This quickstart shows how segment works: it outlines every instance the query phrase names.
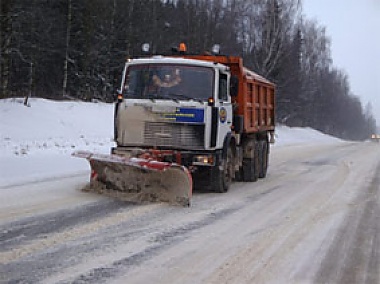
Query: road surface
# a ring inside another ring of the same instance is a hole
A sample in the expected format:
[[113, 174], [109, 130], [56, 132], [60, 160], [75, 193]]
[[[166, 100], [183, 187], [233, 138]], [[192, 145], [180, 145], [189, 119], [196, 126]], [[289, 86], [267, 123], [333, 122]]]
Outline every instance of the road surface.
[[376, 143], [355, 143], [342, 142], [326, 145], [303, 145], [272, 148], [267, 178], [254, 183], [234, 183], [227, 194], [201, 193], [196, 191], [190, 209], [162, 204], [136, 205], [81, 191], [87, 180], [87, 173], [39, 181], [26, 185], [21, 184], [1, 189], [0, 224], [0, 283], [219, 283], [380, 283], [380, 145]]

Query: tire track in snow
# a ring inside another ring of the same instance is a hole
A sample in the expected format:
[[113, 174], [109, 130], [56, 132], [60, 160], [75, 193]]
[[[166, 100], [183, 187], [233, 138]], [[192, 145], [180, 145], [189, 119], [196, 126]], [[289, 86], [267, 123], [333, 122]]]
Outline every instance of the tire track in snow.
[[17, 187], [22, 186], [37, 184], [50, 182], [55, 181], [58, 179], [62, 179], [63, 181], [66, 179], [71, 179], [75, 177], [80, 177], [89, 175], [88, 171], [82, 171], [80, 172], [63, 175], [58, 175], [46, 177], [29, 178], [31, 179], [27, 180], [26, 179], [21, 182], [16, 182], [3, 185], [0, 185], [0, 190], [3, 189], [8, 189]]
[[1, 241], [0, 253], [8, 250], [17, 246], [21, 246], [26, 242], [30, 242], [36, 239], [40, 239], [51, 233], [61, 232], [74, 226], [91, 222], [96, 219], [107, 216], [122, 208], [126, 208], [129, 204], [127, 202], [117, 201], [111, 200], [113, 201], [104, 201], [82, 206], [74, 209], [64, 210], [36, 217], [37, 216], [30, 217], [20, 220], [3, 224], [0, 227], [0, 243]]
[[103, 283], [108, 279], [115, 277], [121, 272], [125, 273], [126, 269], [137, 266], [164, 251], [169, 247], [171, 247], [187, 239], [190, 234], [195, 231], [219, 221], [242, 208], [242, 206], [228, 208], [219, 210], [219, 211], [210, 213], [200, 220], [193, 222], [161, 232], [151, 237], [152, 244], [136, 254], [123, 258], [113, 262], [109, 265], [95, 268], [69, 281], [62, 281], [58, 283]]
[[[98, 218], [91, 222], [86, 222], [79, 226], [64, 231], [56, 232], [52, 231], [51, 234], [48, 234], [24, 244], [5, 251], [0, 252], [0, 264], [2, 265], [19, 260], [20, 259], [27, 256], [60, 244], [66, 243], [82, 237], [96, 232], [107, 227], [120, 223], [135, 217], [137, 215], [143, 214], [148, 211], [154, 210], [157, 207], [153, 205], [151, 206], [141, 206], [133, 208], [127, 212], [118, 214], [118, 212], [102, 218]], [[39, 223], [43, 224], [44, 219]], [[61, 222], [58, 226], [62, 226]], [[41, 226], [37, 227], [41, 229]]]
[[[168, 228], [160, 229], [160, 224], [156, 227], [150, 218], [158, 215], [160, 219], [166, 215], [172, 215], [176, 208], [163, 207], [163, 212], [156, 210], [161, 205], [153, 205], [146, 208], [134, 216], [133, 220], [121, 217], [117, 221], [110, 217], [101, 219], [102, 226], [98, 230], [97, 235], [83, 237], [83, 226], [75, 233], [76, 239], [65, 233], [59, 237], [55, 234], [48, 236], [49, 241], [42, 244], [34, 244], [32, 249], [25, 245], [21, 253], [29, 249], [29, 257], [16, 255], [12, 261], [3, 265], [4, 271], [0, 271], [0, 275], [9, 275], [4, 279], [11, 282], [21, 282], [26, 281], [41, 282], [49, 276], [55, 280], [46, 280], [47, 283], [92, 283], [96, 282], [103, 283], [108, 279], [116, 276], [119, 272], [138, 265], [157, 255], [168, 247], [173, 246], [183, 241], [193, 232], [203, 227], [218, 221], [240, 209], [240, 206], [231, 208], [221, 209], [213, 212], [207, 211], [200, 215], [200, 220], [184, 222], [180, 220]], [[108, 246], [108, 253], [113, 254], [113, 246], [117, 246], [119, 242], [121, 244], [130, 242], [134, 249], [133, 253], [125, 257], [121, 257], [104, 265], [90, 266], [86, 273], [82, 273], [67, 280], [68, 276], [73, 272], [67, 274], [63, 271], [81, 263], [89, 256], [94, 258], [97, 253], [103, 255]], [[59, 260], [70, 258], [74, 258], [67, 262]], [[67, 247], [66, 242], [76, 241]], [[37, 255], [43, 249], [43, 255]], [[25, 270], [20, 274], [20, 268]], [[122, 231], [125, 226], [129, 229]], [[31, 256], [32, 252], [36, 256]], [[3, 274], [6, 269], [7, 273]]]
[[379, 164], [372, 181], [367, 188], [362, 191], [355, 201], [356, 205], [347, 216], [336, 236], [316, 276], [316, 282], [321, 283], [333, 282], [336, 283], [380, 283], [380, 205], [380, 164]]

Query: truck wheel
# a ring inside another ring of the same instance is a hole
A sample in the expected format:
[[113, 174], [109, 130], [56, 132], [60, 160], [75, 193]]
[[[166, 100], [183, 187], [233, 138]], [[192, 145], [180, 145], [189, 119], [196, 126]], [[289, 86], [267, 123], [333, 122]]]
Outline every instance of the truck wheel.
[[265, 178], [267, 173], [268, 164], [269, 148], [268, 141], [264, 140], [263, 140], [258, 144], [260, 144], [259, 163], [259, 178]]
[[216, 170], [215, 178], [213, 186], [214, 191], [217, 192], [222, 193], [227, 192], [230, 186], [232, 180], [234, 168], [233, 161], [234, 161], [232, 151], [230, 147], [228, 147], [227, 152], [226, 159], [223, 161], [221, 161], [222, 165], [222, 170], [219, 169], [219, 166]]
[[257, 181], [259, 174], [259, 143], [255, 143], [254, 156], [253, 158], [247, 158], [243, 159], [242, 171], [243, 173], [243, 181], [248, 182], [253, 182]]

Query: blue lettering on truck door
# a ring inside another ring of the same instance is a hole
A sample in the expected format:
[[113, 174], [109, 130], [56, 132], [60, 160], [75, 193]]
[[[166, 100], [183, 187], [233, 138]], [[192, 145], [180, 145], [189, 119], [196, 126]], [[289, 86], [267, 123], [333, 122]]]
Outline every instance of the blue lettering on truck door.
[[162, 118], [166, 120], [169, 120], [174, 122], [187, 123], [204, 123], [204, 110], [202, 109], [190, 108], [177, 108], [175, 112], [171, 113], [165, 113], [161, 114]]

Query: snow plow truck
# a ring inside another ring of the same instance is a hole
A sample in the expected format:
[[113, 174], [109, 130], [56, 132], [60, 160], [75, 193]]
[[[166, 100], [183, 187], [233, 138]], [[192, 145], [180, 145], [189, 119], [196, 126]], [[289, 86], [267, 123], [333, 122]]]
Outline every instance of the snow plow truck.
[[185, 45], [181, 44], [179, 48], [169, 55], [161, 56], [153, 55], [127, 60], [123, 73], [114, 113], [114, 140], [117, 146], [112, 148], [110, 156], [86, 152], [77, 152], [72, 155], [88, 159], [91, 166], [91, 178], [90, 185], [100, 190], [130, 196], [139, 201], [157, 201], [190, 206], [193, 187], [222, 193], [228, 190], [232, 181], [254, 182], [259, 178], [264, 178], [267, 173], [270, 143], [274, 143], [275, 117], [275, 84], [244, 67], [242, 57], [221, 55], [217, 52], [201, 54], [188, 54]]

